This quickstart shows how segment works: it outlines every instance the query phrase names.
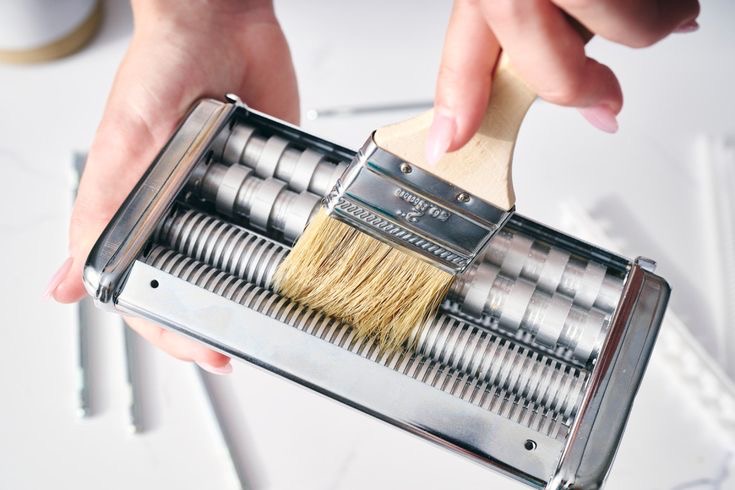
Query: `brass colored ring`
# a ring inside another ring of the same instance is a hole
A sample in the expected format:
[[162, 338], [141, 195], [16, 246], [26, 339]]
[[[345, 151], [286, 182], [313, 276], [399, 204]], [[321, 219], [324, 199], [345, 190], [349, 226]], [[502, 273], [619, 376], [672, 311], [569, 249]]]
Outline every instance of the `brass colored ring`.
[[39, 47], [18, 50], [14, 49], [10, 50], [6, 50], [0, 49], [0, 62], [15, 64], [38, 63], [52, 60], [64, 57], [77, 52], [89, 42], [97, 32], [101, 24], [103, 13], [102, 1], [97, 0], [95, 6], [85, 20], [71, 32], [60, 39]]

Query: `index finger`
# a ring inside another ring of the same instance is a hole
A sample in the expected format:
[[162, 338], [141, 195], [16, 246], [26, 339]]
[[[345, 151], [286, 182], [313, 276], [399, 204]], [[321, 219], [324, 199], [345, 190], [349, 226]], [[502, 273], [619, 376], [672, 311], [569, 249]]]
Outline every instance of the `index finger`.
[[455, 1], [447, 31], [437, 83], [435, 99], [435, 116], [453, 118], [454, 134], [446, 151], [452, 151], [461, 147], [470, 140], [479, 127], [487, 107], [492, 83], [492, 74], [500, 52], [499, 45], [477, 5], [466, 0]]
[[560, 105], [581, 107], [604, 106], [616, 115], [622, 107], [622, 93], [617, 79], [609, 68], [587, 57], [585, 53], [585, 40], [567, 20], [563, 12], [547, 0], [520, 1], [510, 0], [482, 1], [482, 10], [510, 60], [513, 67], [521, 77], [540, 97]]

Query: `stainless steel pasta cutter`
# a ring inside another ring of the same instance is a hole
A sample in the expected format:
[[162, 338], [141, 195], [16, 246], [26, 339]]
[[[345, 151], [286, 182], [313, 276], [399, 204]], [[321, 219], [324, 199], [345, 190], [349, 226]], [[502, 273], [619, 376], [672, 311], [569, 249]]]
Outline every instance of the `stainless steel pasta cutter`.
[[653, 273], [654, 263], [646, 259], [628, 260], [515, 214], [466, 272], [457, 279], [436, 317], [415, 329], [411, 341], [400, 349], [388, 352], [369, 339], [356, 338], [350, 328], [273, 292], [273, 272], [355, 153], [250, 109], [231, 96], [228, 102], [205, 99], [196, 104], [121, 207], [92, 250], [84, 272], [85, 284], [99, 307], [143, 316], [205, 343], [222, 352], [271, 371], [538, 488], [600, 488], [609, 471], [664, 314], [670, 290], [665, 280]]

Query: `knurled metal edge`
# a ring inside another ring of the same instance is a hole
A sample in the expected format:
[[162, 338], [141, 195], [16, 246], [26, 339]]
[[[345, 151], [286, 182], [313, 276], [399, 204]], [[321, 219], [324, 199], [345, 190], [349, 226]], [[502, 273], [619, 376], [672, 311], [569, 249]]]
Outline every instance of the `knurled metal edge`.
[[[366, 231], [372, 236], [383, 241], [394, 242], [413, 251], [418, 250], [421, 255], [429, 255], [446, 266], [463, 270], [470, 264], [471, 257], [459, 254], [421, 236], [395, 223], [344, 197], [340, 197], [332, 209], [335, 215], [342, 218], [347, 223]], [[376, 229], [384, 234], [375, 234]]]

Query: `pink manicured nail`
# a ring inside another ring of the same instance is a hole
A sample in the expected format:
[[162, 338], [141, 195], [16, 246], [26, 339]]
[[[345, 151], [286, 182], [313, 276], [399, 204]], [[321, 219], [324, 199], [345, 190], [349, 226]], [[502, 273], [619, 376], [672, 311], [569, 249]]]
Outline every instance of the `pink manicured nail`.
[[603, 105], [599, 105], [591, 107], [580, 108], [579, 111], [585, 119], [591, 123], [596, 128], [608, 133], [614, 133], [618, 131], [618, 124], [616, 116], [612, 110]]
[[46, 300], [53, 298], [54, 293], [58, 286], [63, 281], [67, 274], [73, 263], [72, 257], [68, 257], [59, 268], [53, 275], [49, 281], [47, 286], [43, 294], [43, 298]]
[[674, 30], [674, 32], [679, 33], [688, 33], [693, 32], [698, 30], [700, 26], [696, 20], [692, 19], [683, 23], [679, 27]]
[[208, 372], [217, 375], [225, 375], [230, 374], [233, 370], [231, 363], [228, 361], [225, 365], [218, 367], [202, 362], [196, 361], [196, 363], [199, 367]]
[[426, 148], [426, 156], [428, 165], [435, 165], [443, 156], [447, 151], [452, 142], [456, 131], [455, 126], [454, 118], [437, 111], [435, 111], [432, 125], [427, 135]]

